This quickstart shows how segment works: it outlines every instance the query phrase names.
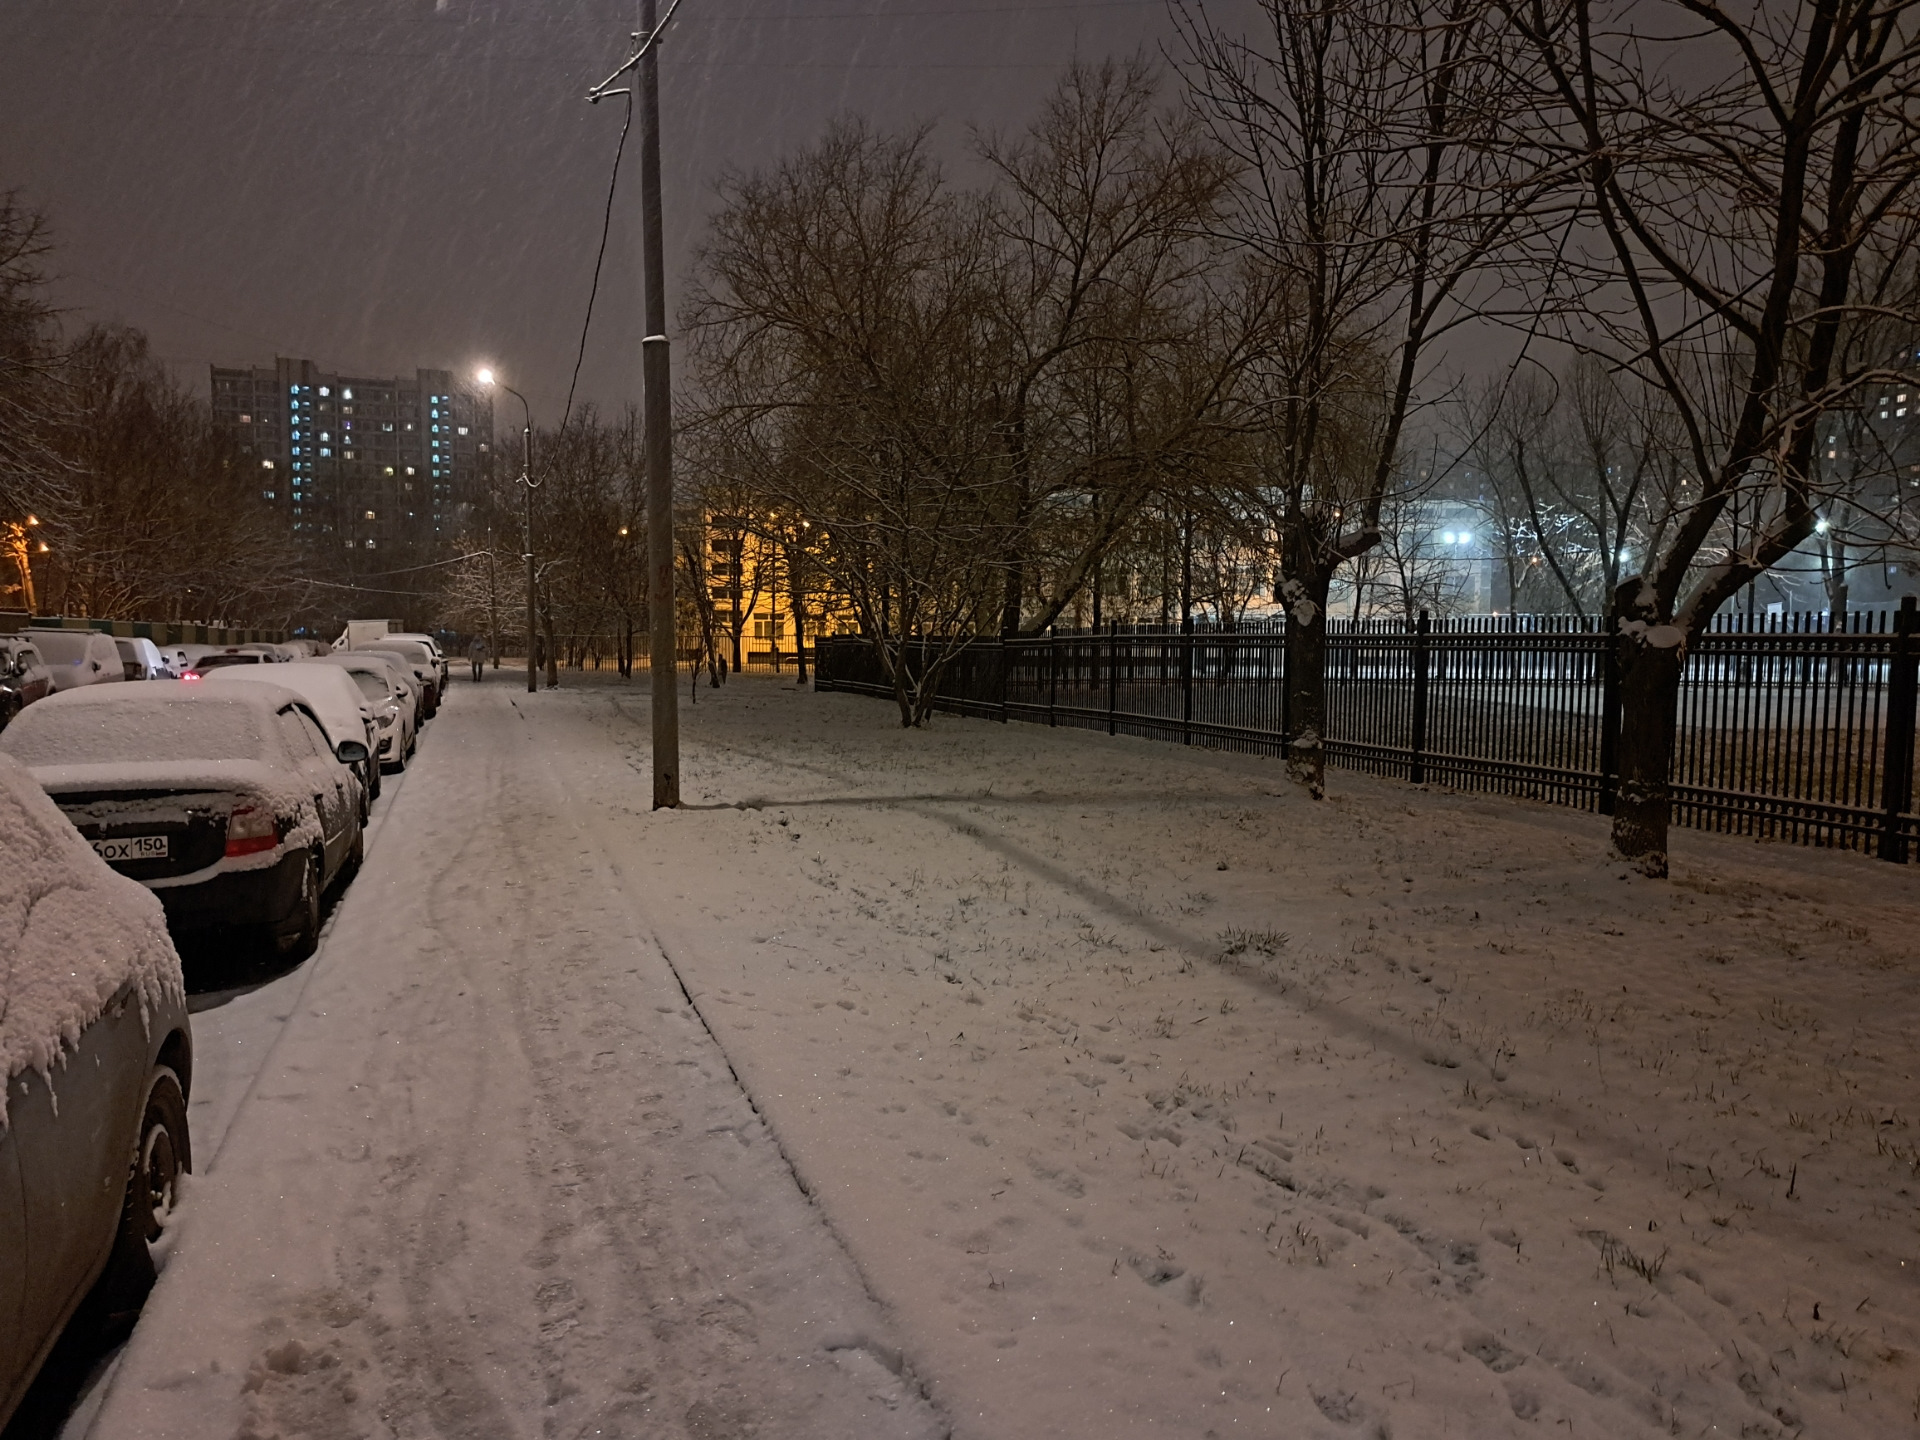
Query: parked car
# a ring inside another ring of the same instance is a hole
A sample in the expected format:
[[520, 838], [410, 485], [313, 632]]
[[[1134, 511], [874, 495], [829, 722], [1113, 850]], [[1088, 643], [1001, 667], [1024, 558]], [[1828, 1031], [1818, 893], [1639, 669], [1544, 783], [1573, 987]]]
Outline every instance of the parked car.
[[129, 681], [178, 678], [177, 673], [157, 646], [150, 640], [137, 637], [114, 637], [113, 642], [121, 658], [124, 678]]
[[172, 1213], [180, 1175], [192, 1167], [186, 1108], [192, 1080], [192, 1043], [179, 960], [154, 897], [104, 864], [21, 764], [0, 754], [0, 1002], [0, 1293], [0, 1426], [12, 1417], [59, 1337], [75, 1317], [116, 1328], [128, 1325], [155, 1279], [150, 1248]]
[[387, 635], [386, 642], [405, 641], [420, 644], [426, 648], [432, 656], [437, 667], [437, 678], [440, 694], [445, 695], [449, 679], [449, 668], [445, 653], [436, 638], [424, 632], [399, 632]]
[[[305, 699], [318, 720], [333, 753], [347, 762], [361, 781], [363, 818], [366, 805], [380, 794], [380, 768], [377, 760], [378, 730], [370, 704], [349, 676], [336, 667], [309, 660], [272, 666], [228, 667], [214, 671], [208, 682], [280, 685]], [[346, 760], [341, 748], [351, 742], [358, 746], [358, 759]]]
[[395, 658], [366, 651], [325, 655], [317, 663], [329, 664], [349, 675], [374, 712], [378, 736], [376, 755], [384, 769], [403, 770], [416, 744], [418, 687], [409, 671], [404, 671]]
[[428, 647], [415, 640], [391, 638], [356, 649], [391, 655], [407, 665], [423, 689], [422, 719], [430, 719], [436, 713], [442, 690], [442, 674], [440, 664]]
[[123, 664], [112, 637], [97, 631], [45, 629], [32, 631], [33, 641], [52, 673], [54, 690], [61, 693], [75, 688], [125, 680]]
[[53, 693], [53, 676], [33, 643], [21, 637], [0, 637], [0, 730], [4, 728], [24, 707]]
[[187, 668], [201, 677], [215, 669], [230, 665], [254, 665], [278, 662], [279, 656], [266, 654], [256, 647], [199, 645], [188, 645], [181, 648], [187, 662]]
[[183, 684], [84, 689], [60, 694], [29, 708], [0, 735], [0, 749], [21, 761], [108, 864], [158, 894], [174, 933], [217, 926], [258, 927], [284, 951], [304, 957], [317, 942], [322, 894], [356, 868], [364, 849], [360, 785], [348, 764], [365, 756], [355, 741], [332, 747], [308, 703], [286, 688], [262, 685]]

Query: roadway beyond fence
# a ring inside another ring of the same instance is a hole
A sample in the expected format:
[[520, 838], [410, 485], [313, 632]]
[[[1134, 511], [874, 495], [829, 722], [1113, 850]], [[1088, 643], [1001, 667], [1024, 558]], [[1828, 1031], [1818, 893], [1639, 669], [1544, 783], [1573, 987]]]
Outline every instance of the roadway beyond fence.
[[[1860, 850], [1903, 863], [1920, 840], [1915, 803], [1916, 670], [1920, 668], [1920, 619], [1910, 596], [1899, 612], [1721, 617], [1690, 649], [1683, 673], [1671, 774], [1673, 820], [1694, 828]], [[1514, 616], [1434, 620], [1423, 612], [1414, 625], [1394, 621], [1330, 622], [1327, 643], [1327, 753], [1330, 763], [1412, 781], [1507, 794], [1611, 814], [1617, 781], [1618, 685], [1612, 650], [1596, 619]], [[1069, 726], [1228, 750], [1285, 756], [1289, 736], [1283, 631], [1126, 631], [1110, 630], [970, 643], [935, 677], [937, 710], [974, 717]], [[819, 643], [816, 688], [891, 698], [894, 687], [870, 639], [834, 636]], [[914, 643], [903, 654], [909, 675], [923, 677], [936, 648]]]

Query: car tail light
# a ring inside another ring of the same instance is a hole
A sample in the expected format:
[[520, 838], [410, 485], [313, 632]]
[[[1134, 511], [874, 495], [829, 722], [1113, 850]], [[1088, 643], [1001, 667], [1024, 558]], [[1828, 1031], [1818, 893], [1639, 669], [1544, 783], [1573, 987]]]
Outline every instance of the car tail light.
[[188, 669], [179, 677], [184, 681], [199, 681], [204, 678], [201, 673], [192, 669]]
[[228, 821], [225, 856], [235, 857], [264, 852], [275, 848], [279, 842], [276, 818], [271, 809], [261, 806], [243, 804], [235, 807]]

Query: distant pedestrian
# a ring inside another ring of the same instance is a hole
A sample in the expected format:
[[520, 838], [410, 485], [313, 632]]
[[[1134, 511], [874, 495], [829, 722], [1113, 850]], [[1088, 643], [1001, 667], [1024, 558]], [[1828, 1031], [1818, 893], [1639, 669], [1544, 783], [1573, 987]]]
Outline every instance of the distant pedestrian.
[[472, 678], [474, 682], [481, 682], [484, 677], [484, 667], [488, 652], [488, 645], [484, 638], [476, 635], [469, 643], [468, 654], [472, 669]]

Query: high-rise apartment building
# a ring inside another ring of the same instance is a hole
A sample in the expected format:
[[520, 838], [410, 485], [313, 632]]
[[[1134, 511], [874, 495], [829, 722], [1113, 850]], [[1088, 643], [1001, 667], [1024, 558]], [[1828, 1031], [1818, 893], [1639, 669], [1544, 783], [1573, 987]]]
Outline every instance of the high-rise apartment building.
[[488, 394], [457, 383], [450, 371], [421, 369], [411, 378], [368, 378], [321, 372], [311, 361], [279, 357], [272, 368], [211, 368], [213, 416], [237, 437], [243, 453], [257, 469], [260, 500], [284, 516], [297, 542], [310, 551], [415, 553], [451, 536], [493, 456], [492, 405]]

